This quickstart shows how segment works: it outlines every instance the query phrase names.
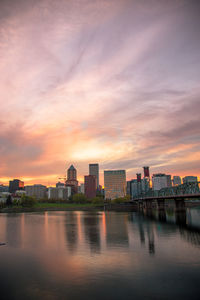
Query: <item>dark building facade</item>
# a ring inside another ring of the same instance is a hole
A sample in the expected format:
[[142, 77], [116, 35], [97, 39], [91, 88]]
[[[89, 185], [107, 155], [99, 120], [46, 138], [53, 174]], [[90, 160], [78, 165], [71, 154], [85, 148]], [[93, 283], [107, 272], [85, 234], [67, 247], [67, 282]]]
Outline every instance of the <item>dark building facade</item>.
[[150, 177], [149, 166], [145, 166], [143, 167], [144, 171], [144, 177]]
[[89, 175], [93, 175], [96, 176], [96, 188], [99, 189], [99, 164], [95, 163], [96, 164], [89, 164]]
[[18, 179], [13, 179], [15, 180], [9, 181], [9, 191], [10, 193], [14, 193], [18, 190], [23, 190], [24, 188], [24, 182]]
[[71, 165], [69, 169], [67, 171], [67, 181], [66, 179], [65, 185], [71, 187], [71, 189], [72, 195], [78, 192], [78, 185], [77, 176], [77, 172], [73, 165]]
[[84, 176], [84, 180], [85, 192], [85, 196], [90, 199], [95, 197], [96, 195], [96, 176], [94, 175], [86, 175], [88, 176]]

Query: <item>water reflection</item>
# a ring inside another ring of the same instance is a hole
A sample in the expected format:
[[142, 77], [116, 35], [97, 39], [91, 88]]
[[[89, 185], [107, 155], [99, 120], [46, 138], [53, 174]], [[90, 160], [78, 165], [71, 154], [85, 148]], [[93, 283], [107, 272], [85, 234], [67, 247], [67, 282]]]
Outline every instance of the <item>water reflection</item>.
[[[200, 245], [200, 226], [198, 226], [198, 222], [197, 217], [198, 215], [200, 218], [200, 209], [188, 209], [180, 211], [166, 210], [148, 210], [144, 209], [143, 211], [140, 211], [139, 216], [140, 221], [138, 222], [141, 242], [141, 245], [145, 241], [143, 225], [146, 224], [145, 219], [146, 218], [150, 219], [162, 224], [165, 222], [166, 226], [159, 227], [159, 231], [161, 229], [163, 234], [169, 235], [169, 231], [171, 232], [175, 232], [179, 231], [181, 237], [187, 239], [187, 241], [196, 245]], [[154, 253], [155, 251], [154, 239], [154, 235], [151, 229], [152, 223], [153, 222], [149, 222], [147, 232], [148, 239], [149, 245], [149, 253]]]
[[[0, 247], [0, 287], [3, 281], [5, 299], [95, 299], [173, 299], [195, 299], [194, 295], [198, 295], [199, 289], [198, 281], [200, 274], [199, 261], [200, 247], [200, 229], [197, 225], [200, 210], [190, 210], [181, 213], [170, 211], [150, 211], [117, 213], [113, 212], [52, 212], [10, 215], [0, 215], [0, 242], [6, 242], [6, 246]], [[21, 277], [15, 275], [22, 273]]]
[[128, 245], [129, 240], [128, 235], [127, 220], [127, 216], [123, 214], [106, 213], [106, 242], [108, 247], [112, 247], [119, 246], [127, 247]]
[[71, 213], [67, 215], [66, 220], [65, 226], [68, 249], [73, 252], [77, 248], [78, 238], [78, 224], [77, 213], [75, 212], [71, 212]]

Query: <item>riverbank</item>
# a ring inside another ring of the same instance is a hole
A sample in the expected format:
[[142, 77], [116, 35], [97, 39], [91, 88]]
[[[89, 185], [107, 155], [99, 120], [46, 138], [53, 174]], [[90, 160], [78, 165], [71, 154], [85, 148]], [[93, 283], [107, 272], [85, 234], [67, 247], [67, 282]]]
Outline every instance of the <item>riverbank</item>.
[[37, 203], [35, 206], [31, 207], [13, 206], [0, 209], [0, 213], [13, 213], [34, 212], [55, 211], [108, 211], [132, 211], [136, 209], [138, 207], [134, 204], [123, 204], [125, 203], [119, 204], [105, 204], [107, 205], [101, 204], [93, 204], [89, 203], [85, 204], [78, 204], [58, 203]]
[[[37, 204], [31, 207], [14, 206], [10, 207], [2, 208], [0, 209], [0, 213], [13, 213], [34, 212], [56, 211], [120, 211], [136, 211], [138, 208], [137, 204], [133, 203], [133, 204], [129, 203], [113, 204], [94, 204], [88, 203], [84, 204], [64, 203], [37, 203]], [[187, 202], [185, 207], [187, 208], [196, 207], [200, 207], [200, 203], [195, 203]], [[165, 209], [175, 209], [175, 207], [173, 206], [166, 206]], [[152, 208], [153, 210], [157, 208]]]

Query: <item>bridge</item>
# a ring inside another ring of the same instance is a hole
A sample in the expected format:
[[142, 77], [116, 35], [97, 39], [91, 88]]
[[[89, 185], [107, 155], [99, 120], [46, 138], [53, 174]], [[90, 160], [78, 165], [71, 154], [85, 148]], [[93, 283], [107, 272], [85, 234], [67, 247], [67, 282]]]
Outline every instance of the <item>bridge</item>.
[[159, 196], [141, 197], [135, 198], [131, 201], [134, 203], [135, 202], [137, 203], [139, 207], [145, 207], [150, 209], [153, 208], [153, 204], [157, 203], [157, 208], [160, 209], [164, 209], [165, 207], [165, 200], [174, 200], [176, 209], [180, 209], [180, 210], [185, 208], [185, 201], [192, 199], [195, 199], [200, 200], [200, 193], [196, 193], [194, 194], [187, 194], [171, 195]]

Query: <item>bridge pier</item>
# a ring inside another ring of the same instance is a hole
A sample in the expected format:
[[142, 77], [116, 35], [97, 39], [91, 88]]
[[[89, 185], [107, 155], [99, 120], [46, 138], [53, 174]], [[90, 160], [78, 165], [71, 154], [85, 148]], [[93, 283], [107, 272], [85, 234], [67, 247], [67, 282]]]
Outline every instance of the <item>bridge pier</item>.
[[150, 200], [146, 200], [145, 203], [146, 208], [148, 209], [152, 209], [152, 201]]
[[185, 203], [184, 198], [179, 199], [181, 198], [177, 199], [175, 199], [175, 207], [176, 211], [183, 211], [187, 208], [185, 208]]
[[138, 201], [138, 206], [139, 210], [142, 210], [143, 208], [143, 201]]
[[166, 213], [165, 209], [161, 209], [163, 210], [158, 210], [158, 220], [162, 222], [166, 222]]
[[165, 210], [165, 199], [156, 199], [157, 203], [157, 208], [160, 210]]
[[186, 210], [180, 210], [182, 211], [178, 210], [178, 212], [176, 209], [175, 214], [176, 224], [181, 226], [185, 226], [187, 223]]

